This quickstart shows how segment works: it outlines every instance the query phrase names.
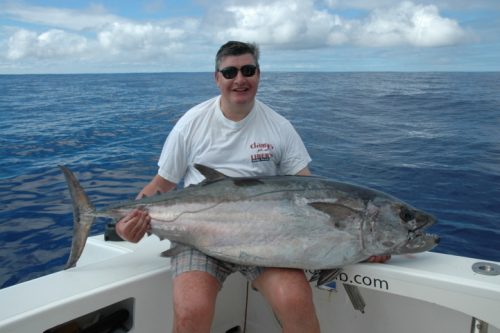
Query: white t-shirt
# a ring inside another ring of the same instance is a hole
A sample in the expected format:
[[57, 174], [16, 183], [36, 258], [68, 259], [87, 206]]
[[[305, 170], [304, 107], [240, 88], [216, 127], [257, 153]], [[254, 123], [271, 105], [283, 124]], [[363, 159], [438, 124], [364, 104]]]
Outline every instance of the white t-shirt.
[[238, 177], [255, 176], [294, 175], [307, 166], [311, 159], [301, 139], [289, 121], [261, 102], [256, 100], [253, 110], [242, 120], [237, 122], [227, 119], [223, 114], [220, 108], [220, 95], [194, 107], [184, 114], [171, 131], [166, 140], [158, 163], [159, 169], [158, 174], [164, 178], [174, 183], [179, 183], [183, 177], [185, 186], [201, 182], [204, 178], [194, 167], [195, 163], [211, 167], [228, 176]]

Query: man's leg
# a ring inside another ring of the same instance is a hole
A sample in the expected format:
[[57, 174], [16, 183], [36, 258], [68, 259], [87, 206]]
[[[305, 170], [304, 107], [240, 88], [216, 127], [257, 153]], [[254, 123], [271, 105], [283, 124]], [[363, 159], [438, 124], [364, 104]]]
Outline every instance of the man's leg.
[[173, 296], [174, 312], [173, 333], [209, 333], [214, 315], [216, 298], [221, 286], [218, 280], [210, 274], [202, 271], [191, 271], [180, 274], [173, 279]]
[[272, 268], [268, 268], [254, 280], [253, 285], [260, 291], [270, 304], [282, 325], [284, 333], [319, 333], [320, 329], [313, 302], [311, 288], [303, 271], [295, 269]]

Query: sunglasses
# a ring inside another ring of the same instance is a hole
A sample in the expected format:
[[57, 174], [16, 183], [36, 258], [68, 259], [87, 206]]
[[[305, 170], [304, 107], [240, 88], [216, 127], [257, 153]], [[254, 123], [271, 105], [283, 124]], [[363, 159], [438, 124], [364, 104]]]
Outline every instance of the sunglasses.
[[232, 66], [224, 68], [218, 71], [222, 73], [222, 74], [224, 78], [229, 79], [234, 79], [237, 75], [239, 70], [245, 78], [246, 77], [251, 77], [256, 74], [257, 68], [255, 65], [252, 65], [248, 64], [250, 65], [245, 65], [238, 69], [237, 67]]

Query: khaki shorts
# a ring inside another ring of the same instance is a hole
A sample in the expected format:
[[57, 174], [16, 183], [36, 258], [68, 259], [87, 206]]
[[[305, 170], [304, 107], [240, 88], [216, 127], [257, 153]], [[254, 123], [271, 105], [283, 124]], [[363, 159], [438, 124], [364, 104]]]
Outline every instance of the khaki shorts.
[[263, 272], [265, 268], [254, 266], [247, 266], [234, 264], [222, 261], [206, 255], [203, 253], [193, 248], [187, 248], [173, 257], [172, 256], [171, 264], [174, 272], [173, 275], [175, 277], [182, 273], [192, 271], [201, 271], [209, 273], [217, 279], [222, 286], [227, 276], [237, 271], [244, 275], [248, 280], [252, 282]]

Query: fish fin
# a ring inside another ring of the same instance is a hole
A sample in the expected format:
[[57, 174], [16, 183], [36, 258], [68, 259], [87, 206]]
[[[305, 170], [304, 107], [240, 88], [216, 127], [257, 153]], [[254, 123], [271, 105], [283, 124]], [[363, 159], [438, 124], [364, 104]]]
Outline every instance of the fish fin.
[[227, 178], [227, 176], [220, 172], [214, 169], [204, 165], [200, 164], [194, 164], [194, 167], [206, 178], [205, 182], [212, 182], [220, 180]]
[[167, 250], [162, 252], [161, 255], [163, 257], [171, 257], [175, 256], [181, 252], [191, 247], [188, 246], [186, 245], [176, 245]]
[[[204, 165], [198, 164], [194, 164], [194, 166], [205, 178], [204, 184], [206, 184], [222, 180], [231, 177], [229, 177], [222, 173], [214, 169]], [[245, 186], [251, 186], [258, 185], [264, 183], [260, 180], [255, 178], [249, 177], [247, 178], [234, 178], [233, 181], [236, 186], [244, 187]]]
[[312, 202], [308, 204], [314, 208], [320, 211], [329, 215], [331, 219], [335, 226], [339, 229], [345, 229], [347, 223], [352, 219], [348, 218], [354, 215], [359, 215], [359, 212], [355, 210], [341, 204], [328, 202]]
[[342, 269], [340, 268], [333, 268], [335, 269], [318, 270], [314, 271], [310, 279], [309, 278], [309, 282], [312, 282], [317, 281], [316, 284], [318, 287], [329, 283], [336, 279], [339, 274], [341, 273]]
[[233, 181], [234, 185], [237, 186], [241, 187], [254, 186], [259, 185], [264, 183], [260, 180], [256, 178], [235, 178]]
[[345, 290], [355, 310], [359, 310], [361, 313], [365, 313], [364, 309], [366, 305], [365, 301], [360, 292], [359, 288], [356, 286], [345, 284], [343, 284]]
[[65, 177], [72, 200], [73, 208], [73, 235], [70, 255], [64, 269], [67, 269], [75, 266], [82, 253], [86, 243], [90, 229], [95, 220], [95, 209], [75, 175], [66, 166], [59, 166]]

